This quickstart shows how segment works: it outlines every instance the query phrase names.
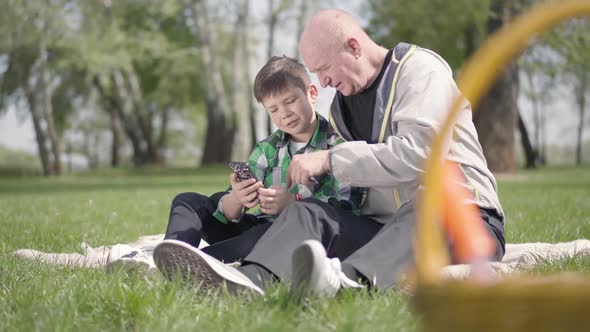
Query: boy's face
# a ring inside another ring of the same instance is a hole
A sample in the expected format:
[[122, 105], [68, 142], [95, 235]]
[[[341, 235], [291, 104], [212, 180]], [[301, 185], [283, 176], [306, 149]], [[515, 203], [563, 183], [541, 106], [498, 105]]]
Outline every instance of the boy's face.
[[294, 141], [299, 142], [307, 142], [312, 136], [315, 129], [315, 124], [316, 118], [314, 110], [318, 94], [317, 87], [311, 83], [306, 93], [297, 87], [289, 86], [282, 91], [263, 98], [262, 103], [270, 117], [274, 125], [284, 132], [289, 134]]

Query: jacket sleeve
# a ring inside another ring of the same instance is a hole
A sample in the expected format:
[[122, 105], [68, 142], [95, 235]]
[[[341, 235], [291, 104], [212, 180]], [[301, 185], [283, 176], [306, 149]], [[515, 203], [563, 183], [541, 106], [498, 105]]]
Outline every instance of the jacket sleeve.
[[[394, 135], [387, 138], [385, 142], [376, 144], [369, 144], [363, 141], [346, 142], [331, 149], [330, 159], [331, 173], [339, 180], [356, 187], [389, 187], [416, 180], [423, 171], [423, 166], [430, 151], [431, 141], [441, 127], [453, 101], [460, 93], [453, 79], [451, 70], [442, 60], [427, 51], [416, 51], [406, 62], [400, 70], [396, 91], [396, 98], [393, 106], [390, 125], [394, 127]], [[448, 148], [450, 136], [445, 139], [445, 152]]]

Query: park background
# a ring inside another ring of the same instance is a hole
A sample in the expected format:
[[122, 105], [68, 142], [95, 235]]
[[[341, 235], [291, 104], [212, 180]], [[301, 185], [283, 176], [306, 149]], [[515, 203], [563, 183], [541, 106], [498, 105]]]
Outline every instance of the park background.
[[[97, 330], [299, 330], [332, 331], [416, 330], [420, 321], [406, 296], [394, 292], [344, 292], [335, 300], [316, 299], [303, 305], [290, 300], [286, 286], [276, 286], [265, 298], [251, 299], [215, 293], [197, 294], [179, 283], [90, 269], [62, 268], [15, 258], [11, 253], [18, 248], [33, 248], [48, 252], [80, 252], [81, 241], [93, 246], [130, 242], [140, 236], [164, 232], [171, 200], [182, 191], [195, 191], [207, 194], [224, 189], [228, 183], [227, 160], [245, 160], [253, 144], [273, 131], [263, 110], [253, 99], [251, 91], [254, 74], [272, 54], [298, 57], [297, 40], [306, 19], [319, 8], [335, 7], [347, 10], [360, 19], [372, 37], [388, 48], [403, 40], [435, 50], [448, 61], [457, 77], [464, 62], [490, 34], [538, 1], [522, 0], [381, 0], [359, 1], [259, 0], [184, 1], [94, 0], [4, 0], [0, 20], [0, 330]], [[498, 177], [500, 197], [507, 216], [507, 241], [511, 243], [567, 241], [590, 237], [590, 160], [587, 107], [590, 88], [590, 20], [576, 18], [535, 39], [496, 82], [489, 95], [475, 108], [474, 119], [490, 167]], [[590, 260], [582, 255], [559, 262], [541, 262], [537, 268], [523, 273], [542, 274], [558, 271], [590, 272]], [[318, 111], [326, 116], [334, 90], [321, 88]]]
[[[253, 76], [271, 55], [287, 55], [298, 58], [297, 40], [307, 18], [319, 8], [334, 6], [350, 11], [364, 24], [373, 38], [388, 48], [404, 40], [432, 49], [442, 55], [458, 75], [462, 64], [488, 35], [535, 1], [407, 1], [309, 1], [301, 0], [247, 1], [48, 1], [32, 2], [9, 0], [0, 15], [0, 166], [15, 173], [55, 175], [90, 169], [114, 167], [198, 167], [245, 159], [253, 145], [274, 130], [261, 106], [252, 97]], [[546, 164], [579, 164], [590, 161], [587, 104], [590, 46], [588, 19], [576, 19], [531, 42], [530, 46], [499, 79], [489, 96], [476, 109], [474, 120], [490, 167], [494, 172], [513, 173], [520, 166], [533, 167]], [[319, 112], [326, 115], [335, 89], [320, 90]]]

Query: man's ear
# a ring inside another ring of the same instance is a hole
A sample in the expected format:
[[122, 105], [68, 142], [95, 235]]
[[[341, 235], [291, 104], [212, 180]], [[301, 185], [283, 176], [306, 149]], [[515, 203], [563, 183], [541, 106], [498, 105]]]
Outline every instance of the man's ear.
[[353, 37], [351, 37], [347, 39], [346, 44], [349, 50], [354, 57], [358, 59], [362, 54], [360, 45], [358, 41]]
[[311, 104], [315, 104], [317, 100], [318, 96], [318, 90], [316, 85], [312, 84], [310, 84], [308, 88], [308, 96]]

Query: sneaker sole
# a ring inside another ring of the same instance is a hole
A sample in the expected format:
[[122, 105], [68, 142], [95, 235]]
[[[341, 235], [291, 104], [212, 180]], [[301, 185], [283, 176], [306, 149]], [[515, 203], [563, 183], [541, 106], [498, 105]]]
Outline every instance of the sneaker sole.
[[[293, 269], [292, 274], [293, 281], [291, 291], [291, 293], [295, 293], [306, 296], [313, 294], [313, 289], [317, 288], [318, 278], [313, 278], [313, 271], [316, 267], [317, 262], [315, 258], [314, 252], [320, 248], [315, 248], [319, 245], [323, 251], [323, 247], [317, 242], [305, 241], [293, 252], [292, 259], [292, 265]], [[296, 265], [298, 269], [294, 269]]]
[[197, 288], [210, 289], [217, 289], [225, 286], [231, 293], [238, 293], [244, 291], [254, 291], [262, 295], [264, 291], [253, 285], [245, 285], [235, 280], [224, 272], [222, 267], [215, 268], [222, 262], [215, 261], [215, 259], [183, 242], [169, 240], [158, 245], [154, 251], [154, 260], [159, 270], [164, 274], [167, 279], [171, 281], [180, 276], [182, 280]]

